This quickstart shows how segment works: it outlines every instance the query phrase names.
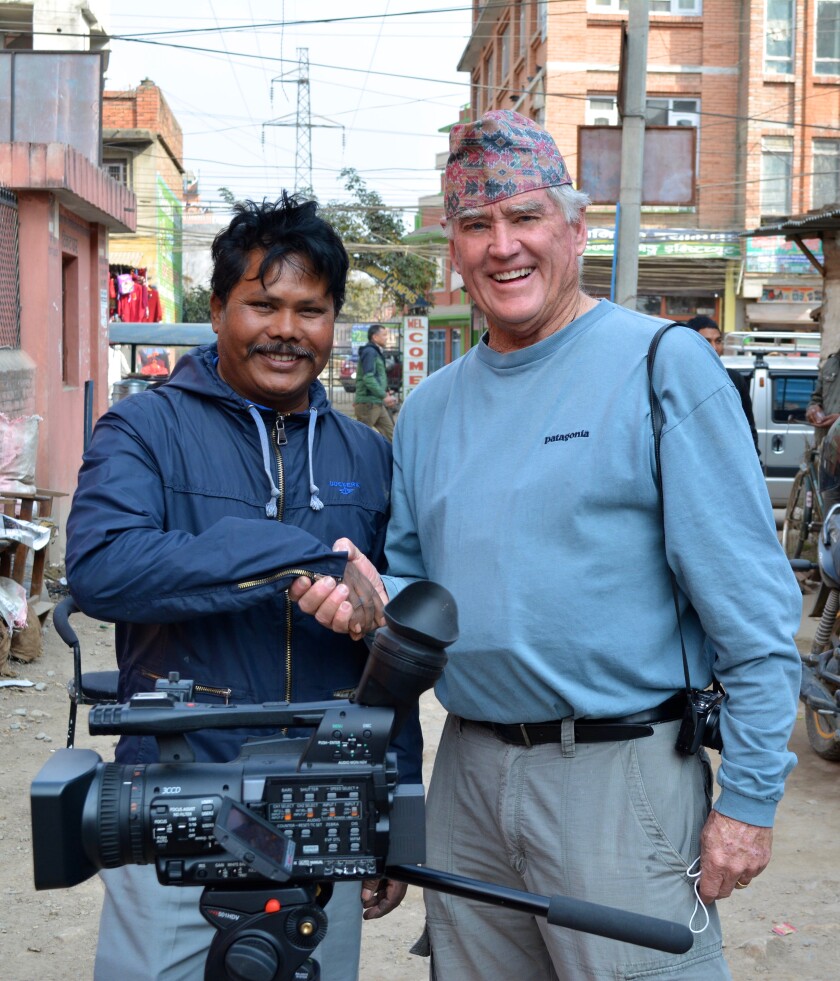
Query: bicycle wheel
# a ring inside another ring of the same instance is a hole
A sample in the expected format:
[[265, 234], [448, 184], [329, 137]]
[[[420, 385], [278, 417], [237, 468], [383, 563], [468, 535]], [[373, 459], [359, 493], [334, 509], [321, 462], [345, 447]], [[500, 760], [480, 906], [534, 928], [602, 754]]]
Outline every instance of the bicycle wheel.
[[782, 544], [787, 558], [800, 558], [808, 535], [806, 508], [806, 500], [810, 486], [810, 480], [807, 472], [800, 469], [795, 476], [786, 508], [782, 531]]

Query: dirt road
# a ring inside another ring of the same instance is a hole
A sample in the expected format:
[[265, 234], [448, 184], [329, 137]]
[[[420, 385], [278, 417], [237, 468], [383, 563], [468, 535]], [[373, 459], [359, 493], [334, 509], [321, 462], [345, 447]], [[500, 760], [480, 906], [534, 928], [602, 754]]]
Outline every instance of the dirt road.
[[[32, 688], [0, 688], [0, 898], [0, 976], [8, 981], [84, 981], [91, 977], [101, 891], [96, 877], [73, 889], [36, 893], [33, 888], [28, 794], [30, 782], [50, 753], [64, 745], [67, 716], [65, 682], [70, 672], [70, 654], [52, 629], [46, 631], [44, 656], [30, 665], [13, 665], [18, 677], [36, 683]], [[773, 864], [749, 887], [721, 904], [729, 960], [735, 981], [830, 981], [837, 976], [837, 952], [840, 939], [840, 866], [837, 861], [840, 838], [840, 764], [825, 763], [810, 751], [801, 718], [791, 741], [800, 761], [790, 780], [778, 814]], [[361, 977], [366, 981], [421, 981], [427, 977], [426, 962], [407, 951], [423, 927], [421, 892], [412, 886], [402, 907], [386, 918], [365, 925]], [[76, 616], [87, 669], [112, 667], [113, 628]], [[422, 714], [427, 743], [426, 764], [430, 766], [444, 715], [432, 695], [423, 699]], [[90, 738], [83, 709], [79, 721], [77, 746], [93, 748], [105, 758], [111, 758], [113, 738]], [[807, 649], [815, 624], [805, 617], [799, 637], [800, 649]]]

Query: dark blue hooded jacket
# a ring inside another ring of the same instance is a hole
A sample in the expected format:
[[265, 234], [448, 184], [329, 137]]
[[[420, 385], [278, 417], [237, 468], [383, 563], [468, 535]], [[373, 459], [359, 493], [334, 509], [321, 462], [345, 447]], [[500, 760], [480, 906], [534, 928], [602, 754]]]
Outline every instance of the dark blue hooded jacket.
[[[289, 600], [286, 589], [301, 572], [342, 576], [347, 555], [330, 549], [337, 537], [348, 537], [381, 569], [391, 481], [391, 448], [377, 432], [332, 410], [320, 381], [311, 384], [309, 411], [284, 417], [243, 400], [217, 375], [215, 344], [192, 351], [180, 360], [167, 385], [119, 401], [98, 422], [85, 456], [67, 525], [66, 567], [70, 589], [81, 610], [94, 618], [115, 621], [121, 702], [137, 692], [153, 690], [156, 679], [175, 671], [196, 683], [195, 700], [213, 703], [299, 702], [347, 697], [360, 678], [367, 654], [366, 644], [326, 630]], [[188, 736], [198, 761], [234, 760], [246, 735], [267, 736], [269, 729], [204, 731]], [[395, 741], [402, 781], [420, 782], [422, 743], [416, 711]], [[153, 737], [121, 737], [116, 756], [118, 762], [153, 762], [158, 756]]]

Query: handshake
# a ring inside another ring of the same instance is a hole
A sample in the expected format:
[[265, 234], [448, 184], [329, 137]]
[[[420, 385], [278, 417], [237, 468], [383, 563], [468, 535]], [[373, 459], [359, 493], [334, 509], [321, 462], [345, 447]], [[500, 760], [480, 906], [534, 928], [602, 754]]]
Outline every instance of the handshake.
[[384, 609], [388, 597], [378, 571], [350, 539], [342, 538], [333, 543], [333, 551], [348, 552], [347, 564], [340, 580], [329, 576], [313, 580], [306, 577], [297, 578], [289, 588], [289, 597], [303, 612], [313, 615], [319, 624], [339, 633], [348, 633], [355, 641], [385, 624]]

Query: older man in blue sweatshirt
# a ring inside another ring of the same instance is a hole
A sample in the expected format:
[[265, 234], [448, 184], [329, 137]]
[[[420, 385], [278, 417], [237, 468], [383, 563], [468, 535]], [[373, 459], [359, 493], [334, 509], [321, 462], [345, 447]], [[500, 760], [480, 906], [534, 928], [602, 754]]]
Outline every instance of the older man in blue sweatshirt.
[[[445, 224], [453, 264], [488, 323], [487, 334], [465, 356], [431, 376], [408, 399], [397, 425], [385, 587], [391, 595], [411, 579], [432, 578], [447, 587], [457, 600], [461, 632], [435, 693], [449, 712], [427, 800], [428, 865], [542, 894], [560, 894], [687, 923], [698, 935], [687, 955], [666, 954], [548, 925], [528, 915], [427, 891], [426, 943], [439, 981], [482, 981], [499, 976], [536, 979], [630, 978], [703, 981], [729, 978], [715, 904], [762, 872], [770, 858], [773, 818], [795, 758], [786, 748], [796, 714], [801, 662], [793, 639], [802, 609], [799, 590], [778, 542], [764, 482], [737, 394], [712, 348], [693, 331], [669, 330], [659, 344], [652, 381], [665, 413], [661, 439], [662, 507], [660, 511], [646, 365], [649, 345], [661, 322], [586, 295], [579, 287], [579, 262], [586, 244], [585, 196], [576, 190], [550, 134], [516, 112], [496, 110], [452, 130], [445, 182]], [[728, 691], [719, 716], [723, 747], [715, 802], [707, 751], [681, 752], [675, 746], [686, 702], [687, 677], [701, 691], [717, 678]], [[350, 610], [322, 583], [298, 582], [291, 591], [323, 623], [343, 631]], [[730, 503], [709, 521], [711, 501]]]

